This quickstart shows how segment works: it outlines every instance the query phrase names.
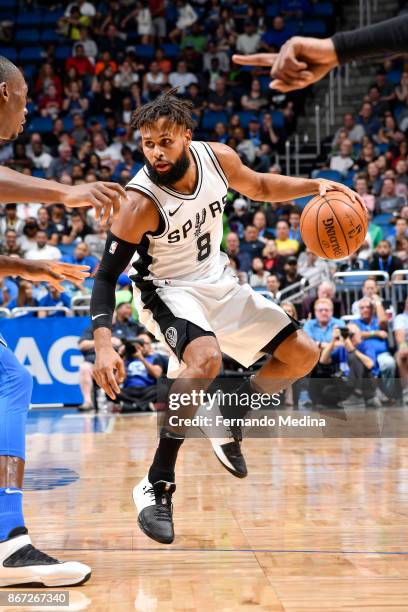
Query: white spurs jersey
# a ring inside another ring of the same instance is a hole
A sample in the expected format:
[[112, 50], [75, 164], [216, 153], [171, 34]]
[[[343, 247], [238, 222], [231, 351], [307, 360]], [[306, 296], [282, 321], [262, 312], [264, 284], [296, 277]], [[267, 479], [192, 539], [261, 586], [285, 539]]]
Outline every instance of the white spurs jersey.
[[128, 189], [135, 189], [147, 195], [157, 206], [160, 216], [160, 226], [155, 234], [146, 234], [137, 249], [137, 254], [132, 263], [131, 276], [135, 275], [138, 280], [162, 281], [169, 285], [173, 281], [195, 281], [220, 277], [228, 262], [228, 256], [220, 251], [220, 245], [223, 233], [223, 212], [226, 202], [228, 184], [224, 173], [214, 153], [207, 143], [197, 141], [191, 143], [190, 148], [197, 167], [198, 178], [195, 190], [191, 195], [182, 194], [166, 186], [159, 186], [153, 183], [149, 177], [146, 167], [143, 167], [127, 185]]

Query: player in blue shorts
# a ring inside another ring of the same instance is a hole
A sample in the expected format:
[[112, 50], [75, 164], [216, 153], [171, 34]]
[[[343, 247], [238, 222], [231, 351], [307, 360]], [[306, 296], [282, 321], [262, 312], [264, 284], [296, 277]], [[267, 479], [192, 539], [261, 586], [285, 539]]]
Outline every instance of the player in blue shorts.
[[[4, 339], [0, 335], [0, 586], [23, 585], [31, 584], [56, 587], [81, 584], [90, 578], [91, 570], [87, 565], [76, 562], [61, 562], [33, 547], [25, 525], [22, 508], [22, 489], [25, 459], [25, 424], [31, 396], [32, 382], [31, 376], [7, 347]], [[93, 206], [96, 210], [96, 217], [106, 221], [112, 212], [115, 217], [119, 210], [121, 196], [126, 197], [124, 190], [117, 184], [100, 182], [70, 186], [24, 175], [7, 168], [0, 168], [0, 203], [21, 202], [62, 203], [69, 207]], [[0, 140], [15, 140], [22, 131], [26, 118], [27, 86], [21, 71], [11, 62], [0, 55]], [[8, 257], [0, 257], [0, 276], [17, 275], [29, 280], [47, 281], [57, 287], [62, 280], [81, 280], [87, 276], [87, 266], [75, 266], [57, 262], [29, 261]]]

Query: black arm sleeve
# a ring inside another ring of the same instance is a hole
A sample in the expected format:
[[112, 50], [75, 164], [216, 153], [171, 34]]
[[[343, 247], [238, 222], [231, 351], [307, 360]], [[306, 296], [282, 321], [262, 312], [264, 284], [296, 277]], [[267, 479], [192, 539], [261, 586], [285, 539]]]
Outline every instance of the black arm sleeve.
[[355, 59], [377, 56], [387, 53], [399, 53], [408, 51], [408, 15], [404, 15], [362, 28], [353, 31], [341, 32], [336, 33], [332, 39], [340, 65]]
[[115, 307], [115, 290], [118, 277], [128, 265], [137, 248], [137, 245], [123, 240], [117, 237], [109, 231], [105, 245], [105, 249], [100, 266], [96, 275], [93, 287], [90, 310], [91, 312], [92, 326], [94, 330], [100, 327], [112, 328], [112, 318]]

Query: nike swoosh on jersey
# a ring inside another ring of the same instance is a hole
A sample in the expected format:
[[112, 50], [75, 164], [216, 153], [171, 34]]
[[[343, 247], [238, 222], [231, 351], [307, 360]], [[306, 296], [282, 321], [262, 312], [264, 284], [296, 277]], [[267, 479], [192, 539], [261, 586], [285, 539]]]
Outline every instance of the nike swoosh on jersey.
[[15, 490], [7, 488], [6, 487], [5, 492], [8, 494], [13, 494], [17, 493], [22, 494], [22, 491], [20, 490]]
[[108, 314], [104, 313], [99, 314], [94, 316], [92, 316], [92, 321], [98, 318], [99, 317], [104, 316], [108, 316]]
[[184, 203], [183, 201], [175, 210], [171, 211], [169, 211], [169, 216], [174, 216]]

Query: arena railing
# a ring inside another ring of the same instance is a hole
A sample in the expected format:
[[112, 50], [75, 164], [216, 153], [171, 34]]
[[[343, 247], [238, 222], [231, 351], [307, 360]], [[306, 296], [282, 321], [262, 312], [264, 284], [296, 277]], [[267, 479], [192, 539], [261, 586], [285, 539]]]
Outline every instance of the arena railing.
[[399, 308], [405, 300], [408, 294], [408, 270], [406, 269], [397, 270], [391, 274], [391, 300], [392, 304], [395, 314], [397, 314]]
[[71, 301], [71, 308], [74, 312], [74, 314], [89, 314], [90, 310], [91, 295], [85, 294], [87, 295], [78, 295], [73, 297]]
[[[297, 302], [302, 300], [306, 295], [308, 293], [315, 290], [320, 283], [317, 276], [316, 283], [312, 280], [304, 278], [297, 282], [277, 292], [276, 297], [276, 303], [280, 303], [283, 301]], [[271, 295], [269, 291], [264, 290], [256, 292], [269, 299]]]
[[338, 290], [346, 296], [346, 308], [349, 313], [351, 310], [352, 303], [360, 298], [362, 284], [368, 277], [375, 277], [378, 286], [384, 299], [390, 300], [390, 286], [389, 282], [390, 278], [388, 272], [377, 270], [365, 270], [360, 271], [340, 272], [334, 273], [334, 281]]
[[64, 306], [58, 306], [46, 307], [39, 306], [35, 307], [16, 307], [11, 310], [11, 317], [14, 318], [24, 313], [31, 312], [37, 313], [41, 311], [52, 312], [64, 312], [66, 316], [72, 316], [73, 314], [72, 310]]

